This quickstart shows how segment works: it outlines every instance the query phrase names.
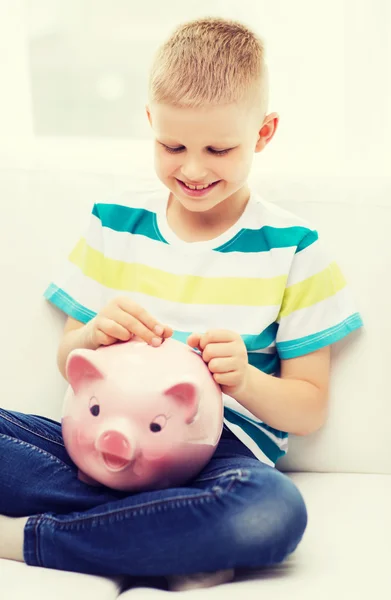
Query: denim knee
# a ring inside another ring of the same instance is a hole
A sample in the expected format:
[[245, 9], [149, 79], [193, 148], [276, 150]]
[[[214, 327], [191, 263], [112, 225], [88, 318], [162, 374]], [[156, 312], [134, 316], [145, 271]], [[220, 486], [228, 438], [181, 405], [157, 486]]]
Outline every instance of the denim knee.
[[237, 546], [238, 553], [248, 562], [242, 566], [267, 566], [281, 562], [296, 549], [304, 534], [308, 519], [306, 505], [300, 492], [292, 480], [282, 473], [270, 467], [267, 472], [263, 469], [258, 475], [257, 470], [251, 471], [247, 481], [241, 483], [240, 508], [230, 515], [228, 526], [231, 532], [232, 540]]

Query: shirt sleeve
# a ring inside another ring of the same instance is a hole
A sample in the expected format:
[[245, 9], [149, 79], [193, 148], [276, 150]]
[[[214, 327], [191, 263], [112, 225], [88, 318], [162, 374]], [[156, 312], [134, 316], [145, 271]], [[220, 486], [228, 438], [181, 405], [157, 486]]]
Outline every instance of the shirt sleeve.
[[84, 323], [90, 321], [99, 311], [103, 307], [104, 297], [103, 275], [104, 259], [104, 239], [102, 222], [99, 213], [99, 206], [94, 203], [89, 218], [89, 222], [84, 232], [71, 251], [65, 262], [59, 269], [46, 289], [43, 295], [51, 303], [68, 315]]
[[345, 279], [337, 263], [331, 260], [315, 230], [308, 230], [297, 247], [291, 266], [277, 322], [278, 328], [276, 339], [276, 348], [281, 359], [295, 358], [315, 351], [338, 341], [363, 325], [360, 314], [356, 310], [354, 301]]

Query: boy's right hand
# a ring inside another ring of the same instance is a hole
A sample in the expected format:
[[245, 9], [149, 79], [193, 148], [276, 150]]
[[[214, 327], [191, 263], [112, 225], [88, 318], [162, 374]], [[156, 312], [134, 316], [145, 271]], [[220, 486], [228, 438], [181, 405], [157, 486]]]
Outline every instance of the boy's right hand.
[[129, 341], [133, 336], [137, 336], [149, 344], [158, 347], [164, 339], [172, 336], [173, 332], [172, 328], [162, 325], [155, 319], [144, 309], [128, 297], [124, 296], [118, 296], [110, 301], [97, 315], [86, 324], [85, 329], [89, 347], [96, 349], [102, 345], [107, 346], [113, 344], [118, 341]]

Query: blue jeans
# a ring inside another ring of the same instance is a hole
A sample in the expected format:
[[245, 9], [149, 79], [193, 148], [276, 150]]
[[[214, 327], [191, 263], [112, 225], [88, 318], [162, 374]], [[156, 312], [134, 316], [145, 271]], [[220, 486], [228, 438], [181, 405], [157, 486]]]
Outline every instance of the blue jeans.
[[307, 526], [307, 511], [302, 495], [288, 476], [261, 462], [226, 427], [213, 457], [199, 475], [184, 486], [156, 491], [131, 493], [111, 489], [105, 486], [93, 487], [77, 479], [77, 468], [65, 450], [60, 423], [41, 416], [0, 409], [0, 514], [11, 516], [29, 516], [24, 532], [24, 559], [26, 564], [70, 571], [110, 576], [162, 576], [234, 568], [256, 568], [280, 563], [296, 548]]

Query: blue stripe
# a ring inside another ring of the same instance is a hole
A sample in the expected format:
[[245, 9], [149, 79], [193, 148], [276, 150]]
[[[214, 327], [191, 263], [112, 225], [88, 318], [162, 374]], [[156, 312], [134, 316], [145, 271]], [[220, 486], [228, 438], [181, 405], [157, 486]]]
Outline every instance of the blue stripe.
[[245, 344], [248, 351], [252, 351], [264, 349], [271, 345], [275, 340], [279, 325], [275, 322], [273, 322], [264, 330], [258, 335], [243, 335], [241, 336]]
[[332, 344], [342, 339], [355, 330], [363, 326], [363, 322], [359, 313], [355, 313], [337, 325], [308, 336], [289, 341], [276, 343], [277, 349], [281, 359], [288, 359], [298, 357], [315, 351], [319, 349]]
[[[248, 363], [268, 374], [274, 374], [279, 371], [280, 362], [280, 358], [277, 352], [273, 353], [251, 352], [248, 352]], [[174, 330], [172, 338], [186, 344], [188, 337], [192, 334], [189, 332], [184, 332]], [[241, 336], [247, 339], [244, 341], [250, 341], [251, 346], [257, 346], [263, 334], [260, 336]], [[267, 338], [267, 346], [271, 343], [271, 339], [269, 340], [265, 335], [265, 341]], [[266, 336], [270, 336], [270, 330], [276, 329], [268, 327], [269, 331]], [[247, 343], [246, 346], [248, 350]]]
[[250, 352], [248, 355], [248, 360], [249, 364], [262, 371], [268, 374], [274, 374], [278, 372], [280, 367], [280, 356], [276, 353], [272, 354], [266, 353], [254, 353]]
[[[263, 332], [258, 335], [243, 335], [241, 336], [247, 348], [248, 352], [265, 349], [271, 345], [275, 340], [279, 325], [275, 322], [266, 328]], [[174, 339], [176, 339], [185, 343], [187, 342], [187, 338], [191, 335], [191, 332], [174, 331], [173, 335]]]
[[100, 219], [103, 226], [119, 232], [126, 232], [138, 235], [142, 235], [151, 239], [167, 243], [159, 231], [156, 222], [156, 213], [143, 209], [139, 209], [113, 204], [95, 204], [92, 211], [95, 216]]
[[312, 231], [304, 227], [295, 226], [283, 228], [277, 228], [269, 226], [264, 226], [259, 229], [243, 229], [230, 241], [215, 249], [217, 251], [226, 253], [231, 252], [241, 252], [245, 253], [252, 252], [267, 252], [274, 248], [295, 247], [305, 243], [308, 246], [317, 240], [318, 236], [316, 231]]
[[45, 291], [43, 296], [54, 305], [73, 318], [85, 324], [95, 317], [97, 313], [90, 310], [77, 302], [70, 296], [55, 284], [51, 283]]
[[227, 407], [224, 407], [224, 418], [229, 422], [239, 426], [258, 446], [267, 457], [275, 464], [278, 459], [286, 454], [286, 452], [280, 449], [267, 435], [241, 415], [235, 411]]
[[173, 333], [172, 338], [176, 340], [184, 343], [187, 344], [187, 340], [188, 338], [191, 334], [190, 332], [186, 332], [178, 331], [174, 330]]
[[297, 246], [296, 253], [298, 253], [306, 248], [313, 243], [318, 240], [318, 235], [317, 231], [313, 230], [310, 230], [301, 240]]
[[[265, 226], [258, 229], [243, 229], [230, 241], [215, 249], [215, 251], [227, 253], [232, 252], [267, 252], [274, 248], [293, 247], [299, 246], [301, 250], [315, 241], [318, 237], [316, 232], [304, 227], [297, 226], [276, 228], [269, 226]], [[155, 213], [147, 210], [114, 204], [107, 204], [99, 203], [94, 205], [92, 213], [101, 220], [103, 226], [116, 231], [142, 235], [151, 239], [167, 243], [158, 228]]]

